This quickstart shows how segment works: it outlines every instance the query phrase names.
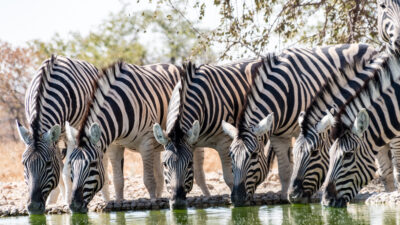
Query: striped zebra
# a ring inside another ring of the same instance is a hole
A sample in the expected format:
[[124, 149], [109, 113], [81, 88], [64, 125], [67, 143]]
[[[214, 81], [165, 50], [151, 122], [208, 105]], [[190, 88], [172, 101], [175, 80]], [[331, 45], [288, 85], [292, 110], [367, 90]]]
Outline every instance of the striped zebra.
[[[300, 129], [300, 133], [295, 143], [293, 150], [294, 162], [293, 171], [289, 188], [288, 198], [291, 203], [300, 202], [304, 203], [309, 202], [311, 197], [321, 186], [327, 174], [329, 163], [329, 149], [333, 141], [329, 138], [330, 128], [330, 122], [333, 118], [332, 114], [341, 106], [345, 104], [346, 100], [355, 94], [361, 88], [365, 81], [371, 77], [376, 69], [383, 63], [385, 57], [379, 57], [377, 54], [370, 62], [363, 66], [349, 69], [347, 74], [340, 73], [332, 77], [321, 89], [305, 112], [300, 113], [298, 121]], [[388, 146], [386, 152], [382, 151], [382, 155], [378, 161], [380, 168], [380, 175], [388, 192], [394, 190], [392, 169], [389, 156], [390, 151]], [[325, 115], [325, 120], [321, 120]]]
[[399, 18], [400, 12], [400, 0], [377, 0], [378, 6], [378, 27], [379, 35], [382, 41], [386, 42], [387, 49], [391, 54], [400, 55], [400, 22]]
[[[348, 99], [345, 105], [340, 108], [339, 112], [335, 114], [331, 135], [334, 141], [330, 149], [330, 158], [328, 174], [324, 183], [325, 188], [323, 195], [322, 203], [328, 206], [343, 207], [372, 179], [376, 169], [374, 164], [374, 160], [379, 152], [384, 149], [388, 143], [396, 143], [391, 145], [395, 162], [399, 162], [399, 151], [397, 147], [400, 140], [400, 123], [399, 119], [400, 105], [400, 59], [396, 56], [390, 56], [385, 59], [381, 66], [376, 70], [374, 74], [355, 95]], [[397, 173], [397, 180], [399, 176]]]
[[176, 87], [168, 109], [167, 128], [165, 132], [158, 124], [154, 124], [154, 135], [157, 141], [164, 146], [166, 151], [163, 154], [164, 178], [171, 195], [170, 202], [171, 208], [181, 208], [186, 207], [186, 194], [192, 189], [193, 181], [193, 156], [198, 150], [192, 151], [198, 147], [209, 147], [215, 149], [219, 154], [222, 165], [224, 179], [229, 188], [232, 188], [233, 182], [231, 163], [229, 155], [229, 145], [230, 139], [222, 132], [221, 125], [221, 121], [224, 120], [234, 123], [238, 121], [239, 113], [242, 107], [246, 92], [249, 86], [248, 82], [252, 75], [261, 65], [261, 59], [240, 62], [222, 66], [208, 65], [202, 65], [196, 68], [194, 64], [188, 63], [186, 66], [186, 73], [181, 79], [181, 84]]
[[96, 84], [96, 88], [80, 129], [75, 136], [73, 132], [69, 136], [75, 140], [68, 141], [75, 146], [66, 162], [71, 169], [72, 183], [72, 199], [69, 208], [74, 212], [87, 212], [87, 205], [104, 184], [104, 167], [102, 159], [105, 151], [111, 143], [140, 152], [143, 161], [144, 183], [149, 193], [151, 198], [160, 197], [163, 189], [163, 179], [160, 158], [161, 147], [154, 139], [152, 128], [154, 123], [165, 124], [168, 104], [173, 87], [178, 83], [182, 72], [182, 68], [169, 64], [159, 64], [143, 66], [137, 66], [122, 62], [118, 62], [103, 70]]
[[[28, 185], [29, 195], [27, 206], [29, 213], [34, 214], [42, 214], [45, 209], [45, 202], [52, 190], [56, 188], [60, 180], [60, 171], [63, 166], [60, 153], [57, 146], [58, 140], [64, 136], [64, 125], [67, 120], [74, 126], [78, 126], [87, 106], [87, 100], [86, 96], [90, 96], [93, 91], [93, 84], [98, 76], [98, 70], [92, 65], [83, 61], [54, 55], [49, 59], [44, 61], [39, 69], [36, 73], [26, 93], [25, 104], [26, 116], [29, 123], [29, 130], [24, 127], [17, 121], [17, 127], [22, 140], [27, 147], [22, 156], [22, 162], [24, 166], [24, 171], [25, 181]], [[47, 203], [50, 204], [57, 200], [58, 194], [55, 189], [49, 198]], [[63, 181], [61, 180], [60, 188], [64, 189]], [[68, 196], [63, 197], [68, 201]]]
[[299, 133], [297, 119], [301, 111], [305, 110], [311, 103], [313, 99], [325, 83], [347, 66], [356, 67], [365, 63], [376, 53], [374, 49], [365, 44], [353, 44], [351, 45], [339, 45], [306, 49], [297, 48], [287, 49], [281, 54], [270, 54], [264, 58], [263, 67], [255, 77], [247, 98], [246, 106], [243, 110], [241, 118], [237, 127], [223, 122], [224, 131], [233, 139], [231, 146], [231, 154], [235, 181], [231, 199], [235, 205], [240, 206], [247, 203], [254, 193], [257, 186], [266, 178], [269, 158], [261, 153], [267, 141], [271, 140], [271, 147], [278, 159], [278, 167], [282, 188], [282, 198], [286, 199], [292, 168], [292, 164], [290, 160], [291, 138]]

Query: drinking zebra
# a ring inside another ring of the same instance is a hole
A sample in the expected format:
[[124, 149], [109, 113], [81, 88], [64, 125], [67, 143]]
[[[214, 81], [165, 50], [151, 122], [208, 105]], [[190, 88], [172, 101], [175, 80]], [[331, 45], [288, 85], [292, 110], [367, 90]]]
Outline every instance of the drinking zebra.
[[224, 180], [230, 189], [233, 185], [233, 179], [230, 159], [229, 154], [229, 138], [222, 132], [221, 125], [222, 120], [230, 121], [232, 123], [236, 123], [248, 88], [248, 81], [261, 65], [261, 59], [244, 61], [223, 66], [207, 65], [202, 65], [196, 68], [193, 64], [187, 63], [185, 76], [182, 77], [180, 86], [176, 87], [168, 109], [167, 128], [165, 132], [158, 124], [154, 124], [154, 135], [157, 141], [164, 146], [163, 160], [165, 181], [171, 193], [170, 204], [171, 208], [181, 208], [186, 207], [186, 194], [192, 189], [193, 181], [193, 155], [197, 152], [192, 150], [197, 147], [209, 147], [218, 151], [222, 165]]
[[[17, 127], [22, 140], [26, 144], [26, 149], [22, 156], [22, 160], [24, 167], [24, 172], [25, 182], [28, 184], [29, 196], [27, 207], [30, 214], [42, 214], [45, 209], [45, 202], [52, 190], [56, 188], [60, 180], [60, 170], [63, 166], [60, 153], [57, 146], [58, 140], [64, 136], [64, 125], [67, 120], [74, 126], [78, 126], [87, 107], [87, 96], [90, 96], [94, 89], [93, 84], [98, 77], [98, 70], [92, 65], [86, 62], [65, 57], [53, 55], [51, 58], [44, 61], [32, 80], [25, 97], [25, 109], [26, 115], [29, 125], [29, 130], [24, 127], [17, 121]], [[58, 196], [58, 192], [53, 192], [46, 203], [50, 204], [56, 201]], [[64, 183], [61, 179], [60, 187], [64, 195]], [[68, 201], [68, 196], [64, 196], [65, 200]]]
[[[349, 69], [345, 76], [341, 73], [334, 76], [326, 83], [305, 112], [300, 113], [298, 121], [300, 128], [300, 133], [295, 143], [293, 151], [294, 161], [293, 171], [289, 188], [288, 198], [290, 202], [300, 202], [304, 203], [309, 202], [311, 197], [321, 186], [326, 176], [329, 164], [329, 149], [333, 141], [329, 138], [330, 128], [329, 122], [333, 119], [332, 113], [345, 103], [347, 99], [355, 94], [361, 88], [365, 81], [371, 77], [384, 60], [384, 58], [377, 55], [369, 63], [355, 71]], [[380, 168], [380, 176], [388, 192], [394, 190], [393, 181], [392, 166], [390, 160], [389, 145], [385, 151], [382, 151], [378, 161]], [[322, 122], [321, 119], [326, 116]]]
[[262, 151], [268, 140], [271, 140], [271, 147], [278, 159], [278, 167], [282, 188], [282, 198], [286, 199], [292, 168], [290, 160], [291, 138], [299, 133], [297, 119], [301, 111], [305, 110], [311, 103], [313, 99], [327, 81], [348, 66], [358, 68], [370, 59], [376, 53], [373, 48], [363, 44], [353, 44], [349, 45], [341, 45], [304, 49], [298, 48], [286, 49], [282, 54], [270, 54], [264, 58], [263, 66], [255, 77], [247, 96], [247, 100], [237, 127], [223, 122], [224, 131], [233, 139], [230, 149], [235, 180], [234, 186], [231, 198], [234, 204], [238, 206], [245, 204], [254, 193], [256, 188], [265, 178], [270, 159]]
[[[370, 79], [366, 81], [361, 90], [351, 97], [335, 116], [332, 129], [331, 136], [334, 141], [330, 149], [330, 158], [328, 174], [324, 184], [326, 187], [323, 194], [322, 204], [330, 206], [343, 207], [372, 179], [376, 169], [374, 164], [374, 160], [377, 155], [388, 143], [393, 142], [398, 144], [392, 146], [394, 161], [398, 167], [399, 157], [399, 152], [398, 147], [400, 132], [399, 110], [400, 84], [400, 59], [396, 56], [391, 56], [386, 58], [382, 65], [378, 68]], [[396, 178], [399, 179], [398, 172]], [[349, 73], [346, 69], [344, 72]]]
[[[161, 147], [154, 139], [152, 128], [154, 123], [165, 124], [168, 104], [173, 87], [178, 83], [182, 72], [182, 68], [169, 64], [159, 64], [143, 66], [137, 66], [122, 62], [118, 62], [103, 70], [96, 84], [96, 88], [75, 141], [68, 141], [75, 145], [67, 162], [71, 169], [72, 183], [72, 199], [70, 207], [73, 212], [87, 212], [87, 205], [104, 184], [104, 166], [101, 159], [109, 145], [113, 143], [140, 152], [143, 161], [144, 183], [149, 193], [151, 198], [160, 197], [163, 189], [163, 179], [160, 158]], [[205, 187], [205, 182], [197, 181], [201, 185]], [[69, 137], [75, 137], [72, 133]]]

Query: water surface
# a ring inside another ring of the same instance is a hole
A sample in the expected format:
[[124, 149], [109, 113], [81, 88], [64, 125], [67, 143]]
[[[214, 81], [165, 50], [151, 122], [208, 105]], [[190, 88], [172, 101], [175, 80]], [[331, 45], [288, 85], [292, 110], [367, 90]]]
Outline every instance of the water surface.
[[377, 224], [400, 224], [400, 208], [384, 206], [369, 206], [361, 204], [350, 204], [347, 209], [325, 208], [318, 204], [302, 205], [298, 205], [281, 205], [254, 207], [250, 207], [232, 208], [224, 207], [201, 209], [175, 210], [173, 211], [167, 210], [137, 211], [101, 213], [76, 214], [72, 215], [68, 214], [58, 215], [9, 217], [5, 218], [0, 218], [0, 224], [72, 224], [135, 224], [192, 224], [196, 225], [209, 224], [222, 225], [227, 224]]

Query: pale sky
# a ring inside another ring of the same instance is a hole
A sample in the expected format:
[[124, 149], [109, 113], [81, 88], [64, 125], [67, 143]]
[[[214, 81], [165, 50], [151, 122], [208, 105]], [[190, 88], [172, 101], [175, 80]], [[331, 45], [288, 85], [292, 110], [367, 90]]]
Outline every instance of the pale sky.
[[63, 37], [70, 31], [78, 31], [83, 34], [87, 33], [90, 29], [94, 29], [96, 25], [100, 24], [112, 12], [118, 12], [121, 8], [122, 4], [117, 0], [70, 0], [66, 1], [54, 0], [2, 0], [0, 8], [0, 39], [16, 45], [22, 45], [27, 41], [34, 39], [49, 40], [56, 32], [60, 33]]

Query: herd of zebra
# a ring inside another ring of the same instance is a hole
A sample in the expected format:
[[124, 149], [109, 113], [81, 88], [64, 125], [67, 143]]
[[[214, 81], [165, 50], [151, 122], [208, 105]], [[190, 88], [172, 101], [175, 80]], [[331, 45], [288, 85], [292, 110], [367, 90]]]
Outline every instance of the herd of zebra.
[[[151, 198], [160, 197], [165, 183], [170, 194], [171, 209], [185, 207], [187, 193], [191, 191], [195, 179], [205, 195], [209, 195], [203, 171], [204, 147], [214, 148], [219, 154], [223, 170], [223, 178], [231, 190], [231, 200], [235, 206], [244, 205], [250, 200], [257, 187], [266, 178], [273, 160], [277, 158], [279, 175], [282, 187], [282, 197], [292, 202], [309, 202], [312, 195], [323, 187], [322, 205], [344, 207], [374, 176], [377, 170], [388, 191], [393, 190], [400, 179], [400, 45], [400, 0], [378, 0], [378, 27], [380, 37], [387, 51], [377, 51], [367, 44], [348, 44], [311, 48], [289, 48], [279, 53], [270, 53], [260, 59], [248, 60], [223, 66], [209, 65], [196, 66], [190, 62], [183, 65], [161, 64], [139, 66], [120, 61], [102, 70], [80, 60], [54, 55], [42, 64], [27, 90], [25, 104], [28, 129], [17, 122], [18, 131], [27, 148], [22, 157], [25, 179], [29, 189], [28, 210], [32, 215], [44, 213], [46, 203], [55, 203], [60, 189], [72, 212], [87, 212], [87, 206], [97, 192], [102, 190], [104, 200], [109, 201], [106, 168], [109, 158], [113, 172], [113, 180], [117, 201], [123, 200], [123, 157], [125, 148], [140, 152], [143, 162], [143, 180]], [[66, 143], [66, 151], [60, 151], [59, 141]], [[297, 140], [292, 149], [292, 137]]]

